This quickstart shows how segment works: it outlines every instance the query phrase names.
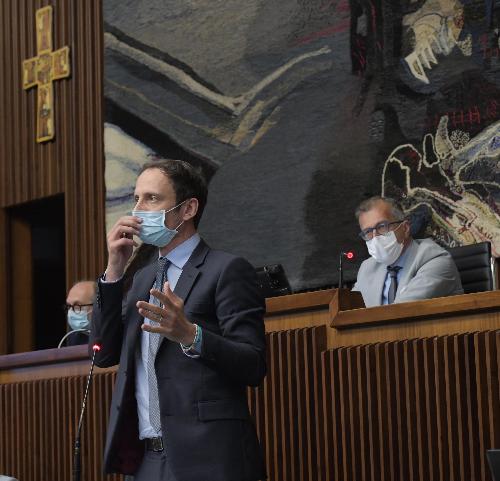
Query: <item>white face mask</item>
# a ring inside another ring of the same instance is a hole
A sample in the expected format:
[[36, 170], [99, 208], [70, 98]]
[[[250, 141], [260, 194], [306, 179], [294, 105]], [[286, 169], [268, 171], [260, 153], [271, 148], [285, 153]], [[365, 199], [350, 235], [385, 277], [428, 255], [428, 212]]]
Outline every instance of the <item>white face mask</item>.
[[378, 235], [366, 242], [369, 254], [379, 263], [390, 265], [394, 263], [401, 255], [403, 248], [403, 244], [398, 242], [394, 230], [385, 235]]

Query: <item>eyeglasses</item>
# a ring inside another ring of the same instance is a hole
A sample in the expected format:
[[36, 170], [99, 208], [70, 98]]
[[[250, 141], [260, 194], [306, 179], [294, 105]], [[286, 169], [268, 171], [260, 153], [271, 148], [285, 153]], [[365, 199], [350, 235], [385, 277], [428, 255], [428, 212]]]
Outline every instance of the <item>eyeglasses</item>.
[[394, 222], [383, 221], [379, 223], [374, 227], [367, 228], [363, 230], [358, 234], [363, 240], [367, 241], [373, 238], [375, 231], [379, 235], [386, 235], [392, 230], [391, 226], [396, 224], [400, 224], [405, 221], [404, 218], [403, 220], [393, 221]]
[[82, 307], [89, 307], [94, 305], [92, 304], [76, 304], [72, 305], [70, 304], [66, 304], [62, 306], [63, 311], [66, 313], [71, 309], [73, 309], [74, 312], [78, 314], [82, 311]]

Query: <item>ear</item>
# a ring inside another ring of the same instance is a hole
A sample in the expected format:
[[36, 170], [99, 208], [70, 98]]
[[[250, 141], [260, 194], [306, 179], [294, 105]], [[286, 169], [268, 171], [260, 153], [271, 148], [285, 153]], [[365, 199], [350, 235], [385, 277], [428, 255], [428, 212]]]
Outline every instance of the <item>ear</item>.
[[411, 227], [410, 222], [407, 218], [404, 223], [404, 227], [405, 237], [406, 239], [411, 237]]
[[197, 199], [196, 198], [192, 198], [188, 200], [184, 203], [183, 209], [183, 213], [182, 218], [185, 222], [192, 219], [196, 216], [198, 209], [199, 204]]

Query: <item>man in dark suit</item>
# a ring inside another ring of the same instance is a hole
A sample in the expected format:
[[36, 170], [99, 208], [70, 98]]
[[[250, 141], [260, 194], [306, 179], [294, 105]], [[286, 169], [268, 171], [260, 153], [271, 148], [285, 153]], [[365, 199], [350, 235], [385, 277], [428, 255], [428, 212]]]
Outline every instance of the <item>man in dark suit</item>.
[[[252, 266], [244, 259], [209, 248], [196, 231], [207, 198], [207, 188], [203, 177], [186, 162], [161, 160], [145, 164], [136, 182], [135, 192], [136, 210], [118, 220], [107, 236], [108, 262], [106, 272], [99, 281], [93, 318], [92, 341], [99, 338], [103, 346], [96, 356], [97, 366], [106, 367], [119, 363], [110, 416], [105, 452], [105, 471], [133, 474], [135, 481], [256, 481], [265, 477], [264, 465], [255, 429], [249, 414], [246, 398], [246, 386], [259, 386], [266, 373], [265, 338], [263, 318], [265, 307]], [[159, 248], [159, 257], [136, 272], [125, 300], [123, 294], [123, 275], [134, 246], [133, 235]]]

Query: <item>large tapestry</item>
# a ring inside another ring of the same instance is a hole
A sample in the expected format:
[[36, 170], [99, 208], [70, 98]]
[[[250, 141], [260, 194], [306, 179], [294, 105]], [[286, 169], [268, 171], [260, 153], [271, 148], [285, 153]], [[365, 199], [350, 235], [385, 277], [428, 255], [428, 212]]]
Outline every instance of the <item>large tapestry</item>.
[[491, 240], [495, 255], [500, 255], [500, 0], [463, 1], [457, 0], [297, 0], [293, 1], [237, 0], [104, 0], [106, 118], [105, 137], [108, 228], [118, 217], [131, 209], [134, 180], [142, 163], [156, 155], [186, 160], [201, 168], [209, 181], [209, 202], [199, 229], [209, 245], [246, 256], [255, 266], [282, 263], [294, 291], [336, 284], [339, 253], [353, 247], [358, 253], [357, 261], [346, 267], [346, 280], [354, 280], [359, 261], [367, 255], [353, 214], [358, 203], [368, 196], [382, 194], [403, 199], [404, 209], [429, 219], [427, 233], [446, 246]]

